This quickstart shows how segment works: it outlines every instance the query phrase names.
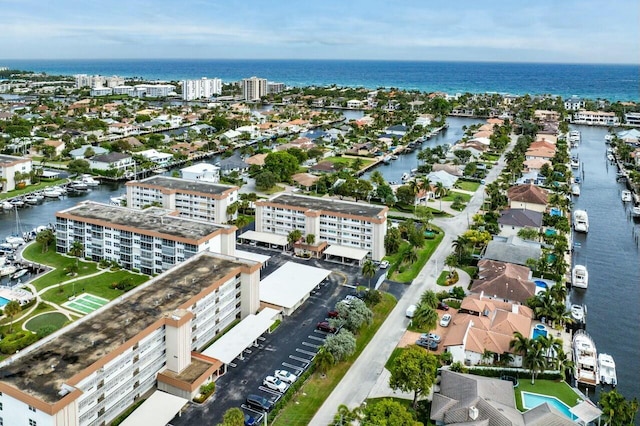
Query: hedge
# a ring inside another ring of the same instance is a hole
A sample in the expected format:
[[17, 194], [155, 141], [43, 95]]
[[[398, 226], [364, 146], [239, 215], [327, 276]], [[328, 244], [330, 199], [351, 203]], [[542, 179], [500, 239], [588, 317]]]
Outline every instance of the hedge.
[[31, 332], [25, 330], [21, 330], [13, 334], [9, 334], [4, 337], [0, 343], [0, 352], [7, 354], [12, 354], [36, 342], [38, 339], [37, 335]]
[[[489, 368], [467, 367], [469, 374], [472, 374], [480, 376], [488, 377], [515, 376], [519, 378], [531, 378], [531, 373], [528, 369], [502, 368]], [[555, 380], [564, 379], [559, 371], [547, 371], [545, 372], [540, 372], [536, 375], [536, 379]]]

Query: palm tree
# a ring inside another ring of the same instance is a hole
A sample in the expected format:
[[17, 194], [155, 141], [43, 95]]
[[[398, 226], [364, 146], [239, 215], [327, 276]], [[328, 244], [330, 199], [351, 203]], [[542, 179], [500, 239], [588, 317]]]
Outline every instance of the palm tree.
[[460, 261], [462, 257], [466, 250], [466, 246], [469, 242], [468, 239], [461, 235], [460, 234], [452, 243], [452, 247], [459, 260]]
[[531, 343], [530, 339], [526, 337], [519, 332], [514, 332], [514, 339], [510, 341], [509, 346], [510, 349], [524, 357], [531, 347]]
[[314, 245], [315, 243], [316, 238], [314, 234], [308, 234], [306, 237], [306, 243], [309, 245]]
[[563, 283], [559, 282], [556, 282], [549, 290], [549, 292], [553, 300], [557, 302], [561, 302], [564, 303], [567, 295], [567, 288]]
[[574, 367], [574, 362], [569, 359], [563, 350], [560, 350], [557, 354], [555, 361], [555, 367], [561, 374], [564, 380], [566, 380], [572, 371]]
[[530, 347], [525, 356], [524, 360], [531, 373], [531, 384], [534, 385], [537, 373], [542, 372], [546, 368], [547, 362], [545, 354], [545, 349], [543, 345], [539, 339], [533, 339], [530, 345]]
[[417, 327], [422, 329], [433, 330], [436, 326], [439, 318], [436, 310], [425, 303], [420, 302], [417, 306], [412, 319], [412, 323]]
[[42, 252], [44, 253], [48, 251], [50, 245], [55, 242], [55, 236], [54, 232], [50, 229], [45, 229], [37, 234], [36, 241], [42, 245]]
[[294, 244], [302, 238], [302, 233], [300, 230], [296, 229], [292, 231], [287, 235], [287, 240], [289, 244], [289, 245], [293, 246]]
[[442, 211], [442, 198], [446, 196], [448, 192], [448, 190], [447, 190], [442, 182], [436, 182], [435, 187], [435, 194], [440, 200], [440, 211]]
[[84, 251], [84, 246], [81, 241], [75, 240], [72, 243], [70, 248], [68, 252], [69, 255], [77, 257], [81, 257], [83, 255]]
[[402, 254], [402, 261], [405, 263], [413, 264], [412, 263], [416, 262], [418, 257], [417, 252], [413, 247], [409, 246], [407, 246], [407, 247]]
[[494, 352], [487, 349], [484, 349], [482, 356], [482, 360], [484, 360], [488, 363], [492, 363], [496, 354]]
[[319, 372], [324, 376], [328, 370], [335, 364], [335, 359], [332, 354], [323, 347], [321, 347], [314, 359], [314, 361]]
[[9, 334], [12, 334], [13, 317], [21, 312], [21, 307], [20, 305], [17, 301], [13, 300], [9, 302], [4, 306], [4, 314], [10, 319], [10, 323]]
[[366, 278], [368, 278], [368, 286], [370, 289], [370, 282], [371, 278], [375, 276], [377, 269], [374, 263], [370, 260], [366, 260], [362, 267], [362, 275]]
[[439, 300], [435, 292], [431, 290], [427, 290], [422, 293], [420, 300], [420, 303], [432, 308], [435, 309], [437, 308], [439, 301]]

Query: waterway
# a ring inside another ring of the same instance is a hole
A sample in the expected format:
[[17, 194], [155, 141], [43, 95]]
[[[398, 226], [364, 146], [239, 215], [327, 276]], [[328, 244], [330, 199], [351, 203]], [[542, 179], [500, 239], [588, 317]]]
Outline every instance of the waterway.
[[640, 256], [637, 237], [640, 233], [640, 224], [630, 219], [630, 203], [622, 203], [620, 191], [625, 188], [625, 184], [616, 182], [616, 166], [608, 164], [605, 154], [607, 146], [604, 140], [606, 129], [586, 126], [571, 126], [581, 131], [582, 138], [580, 146], [574, 149], [583, 164], [583, 180], [580, 197], [574, 197], [574, 208], [587, 210], [590, 225], [588, 234], [574, 234], [574, 263], [586, 264], [589, 274], [588, 290], [572, 289], [569, 296], [573, 303], [583, 303], [587, 305], [587, 331], [594, 339], [598, 352], [612, 355], [616, 363], [619, 391], [628, 399], [635, 397], [640, 399], [640, 369], [638, 365], [640, 349]]

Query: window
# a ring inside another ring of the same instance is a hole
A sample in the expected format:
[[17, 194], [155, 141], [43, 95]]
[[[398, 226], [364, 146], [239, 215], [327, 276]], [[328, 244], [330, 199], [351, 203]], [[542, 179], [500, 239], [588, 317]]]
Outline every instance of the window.
[[29, 419], [29, 426], [37, 426], [37, 422], [35, 420], [31, 419]]
[[35, 412], [36, 412], [36, 408], [32, 406], [28, 405], [30, 406], [28, 407], [30, 411]]
[[4, 410], [3, 409], [3, 406], [1, 402], [0, 403], [0, 411]]

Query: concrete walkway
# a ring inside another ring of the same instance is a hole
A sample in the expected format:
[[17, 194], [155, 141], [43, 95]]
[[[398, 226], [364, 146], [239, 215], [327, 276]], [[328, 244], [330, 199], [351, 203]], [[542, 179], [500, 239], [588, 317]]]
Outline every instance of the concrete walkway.
[[[444, 238], [431, 257], [367, 346], [320, 408], [310, 423], [311, 426], [325, 426], [331, 423], [339, 405], [344, 404], [351, 409], [359, 406], [368, 398], [383, 372], [385, 364], [397, 344], [405, 333], [408, 323], [405, 313], [408, 306], [416, 301], [425, 290], [439, 291], [436, 282], [441, 269], [436, 266], [442, 266], [446, 257], [451, 251], [452, 241], [469, 228], [468, 218], [479, 210], [484, 200], [484, 186], [481, 186], [472, 197], [467, 206], [462, 213], [452, 218], [440, 219], [434, 219], [433, 223], [445, 231]], [[485, 180], [489, 182], [495, 181], [503, 169], [505, 164], [503, 155], [496, 166], [492, 168]], [[510, 151], [516, 143], [516, 137], [512, 136], [510, 145], [504, 152]]]

